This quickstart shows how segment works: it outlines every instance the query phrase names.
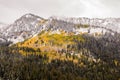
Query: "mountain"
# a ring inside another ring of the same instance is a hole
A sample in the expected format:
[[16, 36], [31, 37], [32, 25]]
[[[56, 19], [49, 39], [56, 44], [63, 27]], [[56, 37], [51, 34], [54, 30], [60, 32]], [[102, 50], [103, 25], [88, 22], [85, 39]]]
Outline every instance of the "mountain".
[[21, 42], [29, 38], [38, 34], [42, 31], [43, 31], [43, 30], [47, 32], [49, 29], [51, 32], [52, 33], [60, 33], [61, 31], [65, 31], [67, 33], [71, 33], [69, 32], [76, 34], [74, 35], [81, 34], [89, 34], [94, 36], [99, 35], [103, 35], [107, 33], [109, 33], [113, 35], [116, 33], [119, 33], [120, 29], [120, 19], [118, 18], [106, 18], [102, 19], [96, 18], [91, 18], [93, 19], [81, 17], [82, 18], [73, 18], [59, 17], [53, 16], [47, 19], [45, 19], [30, 13], [24, 15], [23, 16], [16, 20], [13, 24], [7, 25], [3, 27], [0, 27], [0, 33], [1, 31], [0, 35], [1, 39], [4, 39], [8, 41], [8, 42], [12, 42], [14, 44], [18, 42]]
[[[50, 52], [66, 54], [67, 53], [71, 54], [75, 54], [77, 55], [79, 53], [84, 54], [90, 57], [94, 58], [98, 58], [99, 55], [99, 58], [104, 59], [103, 56], [108, 56], [108, 54], [109, 52], [109, 55], [113, 55], [112, 58], [120, 58], [119, 54], [114, 54], [115, 52], [119, 53], [119, 47], [120, 39], [119, 41], [120, 36], [119, 32], [112, 27], [114, 26], [119, 29], [119, 26], [115, 26], [115, 25], [119, 25], [119, 19], [115, 18], [111, 19], [111, 18], [102, 19], [94, 18], [96, 19], [82, 18], [67, 18], [51, 17], [46, 20], [41, 20], [45, 22], [40, 24], [43, 24], [39, 27], [42, 27], [38, 30], [36, 36], [34, 33], [32, 37], [26, 37], [27, 40], [24, 41], [16, 44], [18, 47], [22, 48], [22, 47], [26, 49], [29, 48], [36, 49], [34, 50], [40, 49], [40, 51], [45, 52]], [[25, 54], [24, 51], [21, 53]], [[103, 23], [104, 25], [104, 26], [102, 25]], [[117, 48], [114, 47], [117, 46]], [[110, 56], [109, 56], [110, 58], [112, 57]], [[103, 53], [104, 53], [106, 54], [102, 54]]]
[[0, 46], [1, 44], [4, 45], [1, 43], [6, 43], [7, 41], [2, 34], [3, 34], [3, 33], [6, 29], [7, 28], [7, 24], [1, 23], [0, 24]]
[[4, 36], [7, 40], [8, 41], [15, 43], [23, 41], [28, 38], [33, 36], [39, 32], [43, 29], [43, 25], [42, 25], [45, 21], [46, 20], [40, 17], [29, 13], [30, 14], [26, 14], [21, 17], [14, 22], [14, 23], [7, 26], [7, 29], [2, 32], [2, 36]]
[[[91, 19], [82, 17], [83, 18], [75, 18], [57, 17], [53, 16], [47, 19], [42, 18], [33, 14], [28, 13], [24, 15], [18, 19], [12, 24], [5, 26], [1, 26], [0, 45], [0, 74], [0, 79], [5, 80], [17, 80], [15, 79], [22, 80], [37, 80], [35, 79], [44, 80], [59, 80], [57, 79], [64, 80], [119, 80], [120, 78], [120, 34], [119, 30], [120, 26], [119, 18], [106, 18], [102, 19], [96, 18]], [[8, 45], [11, 44], [13, 45]]]
[[84, 17], [78, 18], [71, 18], [63, 17], [59, 17], [53, 16], [54, 19], [60, 20], [72, 23], [77, 24], [86, 24], [92, 26], [97, 26], [105, 28], [110, 29], [116, 32], [119, 32], [120, 34], [120, 18], [88, 18]]
[[[111, 28], [107, 26], [109, 25], [105, 25], [105, 27], [100, 25], [97, 25], [99, 24], [97, 23], [102, 24], [102, 23], [96, 21], [96, 25], [95, 23], [91, 23], [86, 20], [88, 18], [79, 18], [81, 19], [73, 18], [64, 18], [54, 17], [50, 17], [48, 21], [49, 25], [47, 25], [48, 28], [49, 26], [51, 30], [58, 30], [56, 31], [62, 30], [68, 32], [74, 32], [75, 34], [86, 33], [94, 35], [96, 33], [100, 34], [104, 34], [108, 32], [114, 35], [114, 33], [118, 31], [117, 30], [115, 31], [114, 28]], [[116, 26], [116, 28], [119, 28], [119, 26]], [[112, 23], [115, 24], [117, 23]]]

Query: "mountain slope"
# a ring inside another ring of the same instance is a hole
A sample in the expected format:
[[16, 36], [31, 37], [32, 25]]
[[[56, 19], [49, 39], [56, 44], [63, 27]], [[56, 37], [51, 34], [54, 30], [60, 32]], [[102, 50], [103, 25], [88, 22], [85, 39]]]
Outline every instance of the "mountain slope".
[[[23, 80], [37, 80], [35, 79], [44, 80], [96, 80], [119, 80], [120, 78], [120, 34], [116, 29], [118, 28], [119, 31], [119, 21], [117, 22], [115, 18], [107, 20], [108, 19], [95, 19], [95, 20], [87, 18], [64, 18], [52, 17], [48, 19], [47, 20], [39, 17], [32, 14], [26, 14], [12, 24], [2, 33], [5, 38], [6, 36], [6, 41], [11, 41], [16, 44], [9, 46], [0, 46], [0, 74], [0, 79], [5, 79], [5, 80], [9, 79], [14, 80], [18, 79]], [[114, 30], [113, 27], [117, 27]], [[1, 42], [3, 38], [0, 38]], [[102, 24], [106, 23], [104, 26]]]
[[[115, 31], [114, 30], [107, 27], [104, 27], [100, 25], [95, 24], [97, 25], [81, 22], [83, 21], [75, 23], [73, 18], [74, 21], [70, 22], [71, 18], [67, 19], [69, 20], [63, 19], [59, 19], [55, 17], [50, 17], [43, 26], [45, 27], [43, 31], [41, 32], [39, 32], [39, 34], [32, 37], [28, 39], [21, 43], [18, 43], [17, 46], [20, 47], [24, 47], [31, 48], [36, 50], [38, 49], [43, 52], [50, 52], [66, 54], [68, 53], [69, 54], [83, 54], [93, 58], [100, 58], [104, 60], [103, 56], [107, 56], [109, 58], [109, 57], [113, 59], [114, 58], [119, 58], [120, 56], [118, 53], [119, 53], [119, 45], [118, 45], [120, 42], [119, 37], [120, 39], [120, 34]], [[108, 56], [109, 55], [114, 55], [112, 56]], [[114, 22], [111, 24], [115, 24]], [[117, 48], [114, 47], [117, 46]], [[100, 23], [102, 22], [97, 22]], [[23, 54], [25, 54], [24, 52]], [[114, 54], [115, 53], [117, 54]]]
[[110, 29], [116, 32], [120, 33], [120, 18], [88, 18], [84, 17], [78, 18], [73, 18], [61, 17], [57, 17], [55, 16], [51, 18], [55, 19], [60, 20], [72, 23], [77, 24], [86, 24], [92, 26], [97, 26], [105, 28]]
[[9, 25], [7, 29], [5, 31], [4, 30], [2, 34], [7, 40], [12, 42], [15, 43], [23, 41], [28, 38], [33, 36], [39, 32], [42, 31], [43, 27], [43, 24], [45, 21], [46, 20], [38, 16], [31, 14], [26, 14], [24, 15], [20, 18], [16, 20], [13, 24]]
[[7, 24], [1, 23], [0, 24], [0, 45], [4, 45], [1, 43], [5, 43], [4, 44], [7, 42], [7, 38], [6, 40], [5, 37], [2, 35], [3, 33], [7, 28]]
[[21, 47], [28, 47], [36, 49], [40, 48], [39, 49], [44, 52], [45, 51], [49, 51], [47, 52], [53, 51], [51, 52], [56, 52], [64, 50], [66, 50], [68, 45], [73, 45], [77, 42], [74, 41], [77, 41], [84, 42], [84, 37], [83, 39], [82, 35], [75, 35], [71, 33], [67, 33], [63, 31], [62, 30], [59, 34], [57, 33], [53, 33], [50, 31], [46, 32], [44, 31], [38, 35], [27, 40], [21, 43], [18, 43], [18, 46]]
[[120, 29], [120, 19], [118, 18], [106, 18], [102, 19], [96, 18], [91, 19], [82, 17], [80, 18], [73, 18], [57, 17], [51, 17], [47, 19], [44, 19], [40, 17], [30, 13], [28, 14], [26, 14], [21, 17], [14, 22], [13, 24], [5, 26], [6, 27], [1, 27], [0, 30], [0, 36], [2, 39], [6, 39], [8, 42], [12, 42], [14, 44], [18, 42], [21, 42], [31, 37], [36, 35], [42, 31], [44, 30], [46, 31], [50, 30], [52, 34], [53, 33], [60, 33], [61, 31], [65, 31], [67, 33], [72, 33], [76, 35], [79, 34], [88, 34], [96, 36], [105, 35], [107, 33], [109, 33], [113, 35], [116, 33], [119, 33]]

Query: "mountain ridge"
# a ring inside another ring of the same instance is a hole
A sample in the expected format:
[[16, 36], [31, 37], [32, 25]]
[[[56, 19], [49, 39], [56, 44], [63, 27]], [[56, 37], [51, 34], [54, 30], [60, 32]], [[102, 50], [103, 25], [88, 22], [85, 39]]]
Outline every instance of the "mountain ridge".
[[[119, 80], [120, 78], [120, 42], [119, 23], [119, 19], [96, 19], [82, 18], [78, 19], [76, 18], [70, 19], [72, 18], [64, 19], [66, 18], [60, 19], [55, 17], [53, 18], [46, 19], [30, 14], [25, 14], [14, 22], [13, 24], [6, 26], [4, 30], [0, 35], [0, 70], [1, 74], [0, 75], [0, 79], [7, 80], [7, 79], [16, 80], [16, 79], [21, 80], [37, 80], [35, 79], [44, 80], [97, 80]], [[116, 29], [113, 28], [116, 27]]]
[[24, 41], [24, 40], [29, 38], [38, 34], [42, 31], [45, 30], [45, 31], [50, 30], [57, 33], [62, 30], [68, 32], [72, 32], [77, 35], [78, 34], [82, 33], [86, 33], [94, 35], [97, 34], [104, 35], [106, 33], [110, 33], [114, 35], [116, 33], [120, 33], [120, 18], [106, 18], [102, 19], [98, 18], [84, 18], [86, 17], [73, 18], [61, 17], [53, 16], [47, 19], [45, 19], [36, 15], [29, 13], [26, 14], [22, 16], [18, 19], [12, 24], [6, 26], [5, 29], [0, 29], [1, 30], [3, 31], [1, 31], [1, 35], [0, 37], [2, 37], [6, 39], [8, 41], [13, 42], [13, 44], [17, 43], [18, 42]]

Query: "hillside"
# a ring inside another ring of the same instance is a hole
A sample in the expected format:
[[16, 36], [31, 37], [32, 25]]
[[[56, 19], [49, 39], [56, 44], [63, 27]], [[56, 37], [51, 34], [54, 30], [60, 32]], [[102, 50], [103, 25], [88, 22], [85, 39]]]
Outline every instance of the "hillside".
[[35, 35], [36, 34], [38, 34], [43, 28], [43, 24], [44, 24], [46, 20], [40, 17], [33, 14], [29, 14], [31, 13], [27, 14], [26, 14], [21, 17], [18, 19], [12, 24], [5, 26], [6, 29], [2, 31], [1, 32], [1, 37], [6, 39], [8, 42], [12, 42], [14, 44], [18, 42], [24, 41], [24, 40], [29, 38]]
[[7, 42], [11, 42], [12, 44], [16, 44], [15, 43], [24, 41], [24, 40], [29, 38], [35, 35], [40, 33], [41, 31], [46, 30], [46, 31], [49, 30], [56, 32], [58, 32], [62, 30], [66, 32], [73, 32], [75, 34], [86, 33], [94, 35], [98, 34], [100, 35], [104, 35], [106, 33], [112, 33], [110, 34], [114, 35], [114, 33], [119, 33], [120, 27], [120, 19], [118, 18], [106, 18], [102, 19], [96, 18], [83, 18], [85, 17], [77, 18], [72, 18], [60, 17], [56, 17], [54, 16], [47, 19], [45, 19], [36, 15], [29, 13], [24, 15], [18, 19], [13, 23], [8, 25], [1, 25], [0, 32], [0, 38], [7, 40]]
[[[53, 34], [52, 35], [50, 31], [44, 32], [43, 30], [43, 32], [33, 37], [28, 39], [23, 42], [18, 43], [8, 48], [9, 47], [0, 48], [2, 52], [1, 55], [0, 59], [2, 60], [0, 64], [4, 67], [0, 68], [1, 69], [3, 74], [0, 76], [3, 76], [2, 79], [22, 79], [33, 80], [37, 79], [54, 80], [81, 80], [108, 80], [108, 79], [115, 80], [119, 79], [119, 75], [120, 63], [119, 59], [120, 59], [119, 51], [119, 47], [120, 41], [117, 41], [120, 37], [118, 34], [114, 36], [109, 34], [100, 37], [95, 37], [87, 34], [83, 34], [75, 35], [71, 33], [60, 32], [60, 34], [55, 33]], [[7, 66], [5, 64], [6, 62]], [[108, 36], [108, 35], [109, 35], [109, 39]], [[6, 53], [7, 50], [7, 55]]]
[[86, 18], [75, 18], [55, 17], [51, 17], [47, 19], [45, 19], [35, 15], [29, 13], [24, 15], [20, 18], [16, 20], [13, 24], [7, 26], [1, 34], [0, 37], [1, 44], [0, 49], [0, 79], [3, 80], [119, 80], [120, 78], [120, 44], [120, 32], [119, 34], [120, 25], [119, 27], [120, 22], [119, 18], [110, 18], [100, 19], [96, 18], [92, 19]]

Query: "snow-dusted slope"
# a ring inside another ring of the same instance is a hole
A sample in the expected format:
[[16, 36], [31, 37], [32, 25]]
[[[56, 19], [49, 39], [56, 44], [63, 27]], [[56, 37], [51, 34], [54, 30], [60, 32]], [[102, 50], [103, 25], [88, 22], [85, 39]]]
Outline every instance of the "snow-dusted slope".
[[54, 19], [61, 20], [63, 21], [72, 23], [77, 24], [86, 24], [92, 26], [97, 26], [102, 27], [113, 30], [114, 31], [120, 33], [120, 18], [101, 18], [103, 19], [97, 18], [87, 18], [83, 17], [79, 18], [72, 18], [62, 17], [58, 17], [54, 16], [50, 18]]
[[120, 18], [106, 18], [102, 19], [96, 18], [91, 18], [93, 19], [81, 17], [82, 18], [74, 18], [58, 17], [51, 17], [47, 19], [44, 19], [40, 17], [33, 14], [29, 14], [31, 13], [27, 14], [26, 14], [21, 17], [14, 22], [13, 24], [5, 26], [2, 24], [0, 24], [0, 35], [1, 41], [5, 40], [10, 41], [14, 43], [20, 42], [25, 40], [26, 39], [27, 39], [38, 34], [43, 30], [47, 31], [51, 30], [51, 34], [56, 33], [60, 34], [60, 31], [64, 31], [68, 33], [71, 32], [73, 32], [75, 35], [83, 33], [91, 34], [93, 35], [98, 34], [98, 35], [100, 34], [105, 35], [103, 34], [109, 33], [113, 34], [117, 32], [120, 33]]
[[[96, 34], [100, 34], [104, 35], [106, 33], [110, 33], [114, 35], [115, 32], [117, 32], [117, 30], [113, 28], [116, 23], [111, 21], [111, 24], [114, 24], [112, 25], [114, 26], [110, 25], [112, 26], [110, 27], [108, 27], [108, 24], [107, 24], [103, 26], [102, 23], [102, 22], [94, 20], [93, 23], [91, 23], [93, 19], [85, 18], [72, 18], [58, 17], [51, 17], [48, 19], [48, 23], [50, 23], [45, 27], [47, 27], [51, 30], [57, 33], [59, 33], [59, 31], [64, 31], [70, 33], [68, 32], [72, 32], [76, 34], [84, 33], [87, 34], [85, 33], [94, 35]], [[119, 28], [119, 26], [116, 26], [114, 27]], [[105, 20], [103, 19], [102, 19], [100, 20]], [[119, 22], [118, 23], [119, 25]]]
[[43, 28], [41, 27], [44, 25], [42, 25], [45, 21], [46, 20], [38, 16], [31, 14], [26, 14], [24, 15], [20, 18], [16, 20], [13, 24], [9, 25], [7, 29], [4, 31], [3, 31], [2, 35], [6, 37], [8, 41], [10, 41], [14, 43], [20, 42], [23, 41], [28, 38], [35, 35], [36, 34], [40, 32]]
[[2, 43], [6, 43], [7, 41], [3, 35], [2, 36], [3, 32], [7, 29], [7, 24], [1, 23], [0, 24], [0, 45], [2, 45]]
[[7, 24], [1, 23], [0, 24], [0, 32], [2, 32], [7, 28]]

